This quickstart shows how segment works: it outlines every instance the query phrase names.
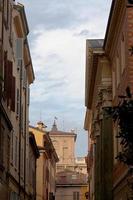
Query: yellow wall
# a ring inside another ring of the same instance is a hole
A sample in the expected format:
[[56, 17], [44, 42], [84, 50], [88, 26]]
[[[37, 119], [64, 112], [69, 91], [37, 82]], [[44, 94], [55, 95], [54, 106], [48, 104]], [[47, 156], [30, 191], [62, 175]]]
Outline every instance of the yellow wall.
[[[44, 163], [46, 162], [45, 159], [44, 155], [41, 152], [39, 159], [37, 160], [37, 164], [36, 179], [36, 186], [37, 200], [42, 200], [44, 195], [44, 171], [43, 167], [44, 169]], [[41, 131], [34, 128], [29, 127], [29, 131], [31, 131], [34, 135], [36, 140], [37, 146], [43, 146], [43, 139], [44, 133]]]
[[88, 186], [82, 186], [81, 189], [81, 200], [86, 200], [85, 193], [88, 192]]

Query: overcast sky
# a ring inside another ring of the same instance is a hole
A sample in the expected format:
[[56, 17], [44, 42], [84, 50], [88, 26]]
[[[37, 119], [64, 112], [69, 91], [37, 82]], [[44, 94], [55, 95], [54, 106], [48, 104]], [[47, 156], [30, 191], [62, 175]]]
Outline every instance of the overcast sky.
[[55, 116], [58, 118], [57, 123], [59, 129], [68, 131], [74, 128], [78, 135], [76, 146], [76, 154], [79, 156], [84, 156], [87, 152], [87, 134], [83, 129], [85, 113], [84, 99], [85, 83], [84, 76], [85, 78], [85, 47], [86, 39], [93, 38], [104, 38], [109, 12], [111, 0], [37, 0], [19, 0], [20, 3], [24, 4], [25, 8], [30, 31], [29, 40], [33, 65], [35, 73], [35, 81], [31, 88], [30, 120], [30, 125], [35, 125], [37, 121], [41, 120], [48, 126], [47, 130], [50, 130]]

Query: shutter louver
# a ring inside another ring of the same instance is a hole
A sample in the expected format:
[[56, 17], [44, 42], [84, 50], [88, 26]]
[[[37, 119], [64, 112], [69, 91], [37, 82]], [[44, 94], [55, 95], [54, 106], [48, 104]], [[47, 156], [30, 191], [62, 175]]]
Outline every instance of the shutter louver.
[[7, 52], [4, 52], [4, 86], [5, 96], [7, 92], [8, 76], [7, 78], [8, 75], [8, 71], [7, 60]]
[[17, 103], [16, 112], [18, 118], [19, 116], [19, 89], [17, 89]]
[[6, 94], [7, 98], [7, 105], [10, 106], [11, 106], [11, 102], [12, 88], [12, 77], [13, 69], [12, 62], [11, 61], [7, 61], [8, 72], [7, 77], [7, 96]]
[[16, 98], [15, 97], [16, 85], [15, 81], [16, 83], [15, 78], [16, 77], [12, 77], [11, 91], [11, 109], [14, 113], [15, 111], [15, 100]]

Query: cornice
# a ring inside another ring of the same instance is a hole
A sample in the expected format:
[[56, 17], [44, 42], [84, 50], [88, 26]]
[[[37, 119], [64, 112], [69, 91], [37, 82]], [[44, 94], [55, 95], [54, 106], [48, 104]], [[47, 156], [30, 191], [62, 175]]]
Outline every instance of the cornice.
[[28, 36], [29, 30], [29, 29], [26, 15], [24, 5], [19, 3], [17, 4], [15, 4], [14, 7], [20, 14], [21, 22], [22, 20], [23, 28], [26, 36], [27, 34]]
[[116, 35], [117, 37], [119, 27], [122, 21], [123, 11], [124, 13], [124, 7], [126, 10], [126, 0], [113, 0], [111, 8], [109, 17], [106, 31], [104, 43], [104, 48], [106, 53], [108, 54], [111, 48], [111, 46], [114, 42], [115, 38], [117, 38]]

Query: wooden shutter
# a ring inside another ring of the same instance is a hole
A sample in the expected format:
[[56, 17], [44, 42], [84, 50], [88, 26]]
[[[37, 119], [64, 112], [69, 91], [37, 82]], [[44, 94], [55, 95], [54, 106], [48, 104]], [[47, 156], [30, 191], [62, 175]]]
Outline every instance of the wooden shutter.
[[6, 94], [7, 86], [8, 80], [6, 79], [8, 79], [7, 75], [8, 77], [8, 72], [7, 59], [7, 52], [8, 51], [4, 52], [4, 86], [5, 96]]
[[21, 124], [21, 132], [23, 135], [23, 112], [24, 114], [23, 109], [23, 103], [21, 106], [21, 120], [20, 118], [21, 122], [20, 121]]
[[7, 104], [8, 106], [12, 106], [10, 105], [11, 103], [12, 88], [12, 77], [13, 69], [12, 62], [11, 61], [7, 61], [8, 72], [7, 77], [7, 95], [6, 93], [7, 99]]
[[76, 200], [76, 192], [73, 192], [73, 200]]
[[16, 109], [16, 113], [18, 117], [19, 115], [19, 89], [17, 89], [17, 104], [16, 107], [17, 105]]
[[15, 97], [16, 92], [15, 94], [16, 88], [16, 82], [15, 77], [12, 77], [11, 91], [11, 109], [14, 113], [15, 111], [15, 100], [16, 98], [15, 99], [16, 95]]

